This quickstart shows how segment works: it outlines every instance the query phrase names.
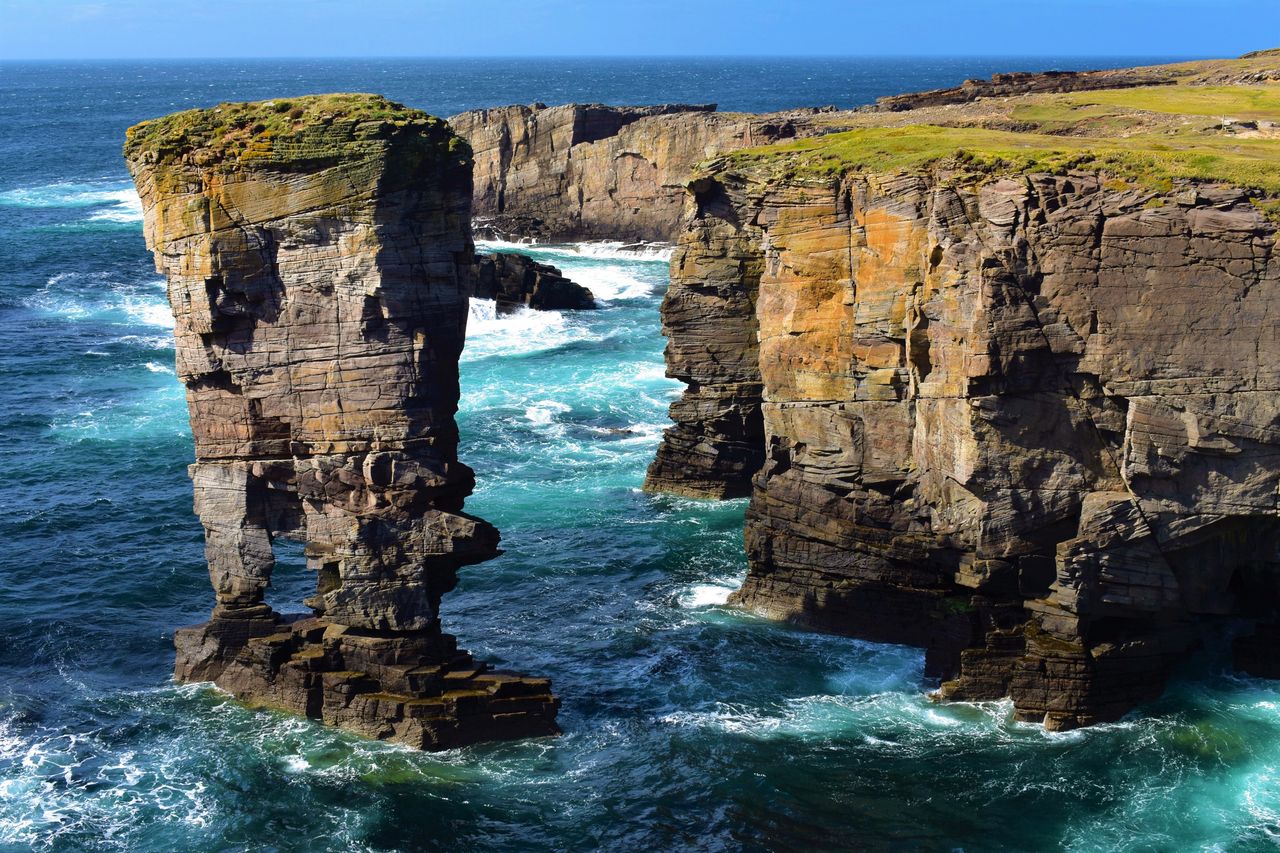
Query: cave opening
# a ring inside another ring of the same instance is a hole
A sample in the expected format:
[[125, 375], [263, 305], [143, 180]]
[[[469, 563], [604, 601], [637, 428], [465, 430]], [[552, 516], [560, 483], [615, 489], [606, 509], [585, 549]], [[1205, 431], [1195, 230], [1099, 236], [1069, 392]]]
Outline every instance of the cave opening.
[[274, 563], [266, 593], [265, 601], [275, 612], [282, 615], [311, 614], [311, 610], [304, 604], [304, 600], [315, 594], [317, 581], [315, 572], [308, 568], [305, 553], [305, 544], [301, 541], [273, 535], [272, 544]]

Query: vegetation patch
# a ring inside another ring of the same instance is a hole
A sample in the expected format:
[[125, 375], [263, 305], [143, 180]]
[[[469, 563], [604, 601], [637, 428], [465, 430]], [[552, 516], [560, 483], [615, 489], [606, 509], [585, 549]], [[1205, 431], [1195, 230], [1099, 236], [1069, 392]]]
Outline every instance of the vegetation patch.
[[1149, 190], [1166, 191], [1176, 181], [1223, 182], [1280, 196], [1280, 139], [1248, 139], [1199, 133], [1171, 134], [1140, 134], [1102, 138], [1005, 131], [974, 127], [947, 127], [935, 125], [911, 125], [900, 127], [869, 127], [779, 145], [741, 150], [725, 158], [732, 166], [746, 170], [761, 168], [800, 176], [829, 177], [849, 172], [898, 173], [921, 170], [943, 162], [972, 177], [1034, 172], [1060, 174], [1073, 170], [1092, 170]]
[[397, 137], [416, 137], [424, 155], [433, 152], [442, 156], [469, 158], [471, 152], [453, 135], [444, 121], [373, 94], [340, 93], [245, 103], [224, 103], [209, 109], [189, 110], [135, 125], [126, 132], [125, 156], [127, 160], [166, 164], [190, 159], [199, 165], [268, 166], [279, 168], [308, 168], [344, 157], [384, 151], [387, 141]]

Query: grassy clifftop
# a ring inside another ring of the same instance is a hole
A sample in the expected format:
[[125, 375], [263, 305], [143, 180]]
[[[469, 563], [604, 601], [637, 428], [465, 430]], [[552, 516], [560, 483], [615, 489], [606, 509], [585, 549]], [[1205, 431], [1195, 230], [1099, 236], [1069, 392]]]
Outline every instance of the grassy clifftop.
[[125, 156], [128, 161], [167, 164], [187, 161], [200, 166], [226, 166], [288, 168], [305, 166], [309, 168], [340, 158], [382, 151], [392, 138], [411, 138], [422, 152], [465, 158], [471, 154], [464, 141], [452, 134], [443, 120], [372, 94], [340, 93], [245, 103], [225, 103], [213, 108], [184, 111], [135, 125], [126, 131]]
[[[971, 176], [1039, 171], [1055, 173], [1070, 169], [1096, 170], [1151, 189], [1166, 190], [1179, 180], [1223, 182], [1280, 197], [1280, 82], [1265, 82], [1271, 75], [1280, 78], [1280, 52], [1271, 51], [1244, 59], [1182, 64], [1177, 84], [1051, 94], [1016, 95], [890, 113], [872, 112], [839, 116], [839, 124], [852, 129], [790, 143], [742, 150], [726, 157], [731, 167], [825, 177], [850, 171], [899, 172], [945, 164]], [[1234, 84], [1213, 83], [1233, 73], [1251, 83]]]

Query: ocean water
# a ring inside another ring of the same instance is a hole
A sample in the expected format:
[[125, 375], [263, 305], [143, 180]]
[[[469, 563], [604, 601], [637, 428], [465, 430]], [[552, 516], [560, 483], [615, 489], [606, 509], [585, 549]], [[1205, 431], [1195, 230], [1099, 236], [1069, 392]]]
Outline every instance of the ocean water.
[[[663, 252], [627, 253], [617, 244], [540, 246], [532, 251], [595, 291], [600, 311], [496, 314], [488, 303], [474, 303], [463, 369], [462, 454], [480, 480], [468, 507], [503, 530], [505, 555], [465, 571], [459, 589], [445, 599], [446, 627], [481, 658], [551, 677], [563, 701], [563, 737], [421, 754], [278, 715], [246, 711], [212, 688], [171, 684], [172, 628], [204, 619], [212, 603], [185, 467], [193, 456], [162, 285], [142, 242], [139, 208], [118, 155], [124, 127], [137, 120], [197, 104], [338, 89], [372, 90], [444, 114], [476, 106], [529, 101], [715, 101], [733, 110], [857, 102], [1006, 69], [1133, 62], [1002, 58], [928, 61], [556, 61], [200, 63], [0, 65], [0, 533], [0, 850], [828, 850], [1258, 850], [1280, 842], [1280, 684], [1232, 676], [1212, 649], [1181, 673], [1166, 697], [1117, 724], [1057, 736], [1011, 721], [1007, 703], [933, 705], [920, 651], [802, 632], [723, 607], [745, 570], [741, 547], [742, 501], [696, 502], [638, 491], [678, 385], [663, 376], [657, 308], [667, 279]], [[272, 603], [294, 611], [310, 580], [292, 552], [279, 565]]]

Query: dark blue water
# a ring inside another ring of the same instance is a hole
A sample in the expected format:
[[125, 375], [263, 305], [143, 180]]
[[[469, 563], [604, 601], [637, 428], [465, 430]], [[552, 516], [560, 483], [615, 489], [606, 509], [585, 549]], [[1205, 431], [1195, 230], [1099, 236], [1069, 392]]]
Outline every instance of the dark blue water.
[[[0, 848], [171, 850], [657, 849], [1222, 850], [1269, 848], [1280, 836], [1280, 688], [1224, 674], [1210, 658], [1181, 676], [1166, 698], [1118, 724], [1057, 736], [1012, 721], [1006, 703], [936, 706], [926, 700], [920, 652], [795, 631], [720, 607], [742, 575], [741, 502], [703, 503], [645, 495], [637, 490], [677, 386], [663, 377], [657, 309], [667, 277], [661, 256], [635, 257], [608, 245], [544, 247], [537, 252], [604, 297], [600, 312], [493, 315], [490, 305], [475, 303], [463, 373], [462, 451], [481, 483], [467, 507], [502, 528], [506, 555], [466, 571], [459, 590], [445, 599], [446, 626], [479, 656], [552, 677], [564, 701], [564, 737], [422, 755], [273, 714], [247, 712], [211, 689], [170, 684], [172, 628], [204, 619], [212, 603], [185, 467], [192, 455], [162, 286], [142, 242], [139, 210], [118, 154], [126, 125], [190, 105], [333, 90], [371, 90], [442, 114], [499, 103], [717, 101], [726, 109], [762, 110], [809, 104], [856, 105], [883, 94], [950, 84], [1010, 68], [1128, 64], [1132, 61], [1008, 59], [926, 61], [398, 61], [0, 65], [0, 525]], [[309, 582], [296, 556], [280, 567], [273, 602], [293, 610]]]

